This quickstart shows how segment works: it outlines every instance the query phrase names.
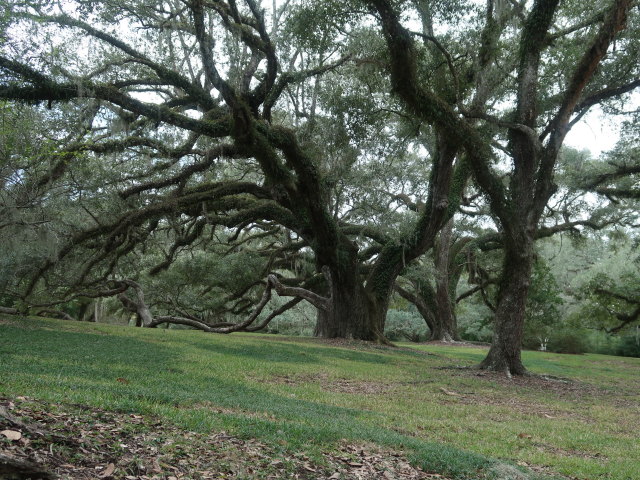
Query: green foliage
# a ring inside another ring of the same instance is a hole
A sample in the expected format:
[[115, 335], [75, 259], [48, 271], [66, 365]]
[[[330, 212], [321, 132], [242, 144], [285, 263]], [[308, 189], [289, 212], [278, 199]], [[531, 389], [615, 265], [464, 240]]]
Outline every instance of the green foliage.
[[[296, 336], [309, 337], [313, 336], [316, 323], [316, 309], [306, 302], [301, 302], [296, 306], [280, 315], [270, 322], [265, 331], [271, 334], [277, 334], [289, 336]], [[271, 300], [274, 309], [284, 303], [284, 299], [279, 298]]]
[[640, 357], [640, 340], [638, 334], [633, 336], [626, 336], [621, 338], [616, 350], [616, 355], [628, 357]]
[[490, 342], [492, 337], [492, 312], [482, 301], [477, 298], [472, 299], [458, 304], [456, 313], [458, 321], [458, 328], [460, 336], [463, 340], [482, 342]]
[[562, 303], [559, 287], [551, 270], [543, 258], [539, 257], [533, 265], [529, 295], [527, 302], [523, 343], [526, 348], [537, 348], [549, 334], [553, 327], [561, 321], [559, 308]]
[[429, 332], [424, 320], [416, 311], [406, 311], [389, 309], [387, 314], [384, 333], [387, 338], [392, 341], [399, 341], [422, 342], [427, 340]]
[[547, 345], [547, 350], [551, 352], [569, 354], [583, 354], [590, 350], [584, 331], [573, 329], [566, 329], [552, 332], [549, 336], [549, 341]]
[[617, 355], [617, 349], [620, 342], [620, 337], [608, 334], [606, 332], [598, 330], [586, 330], [582, 329], [578, 326], [574, 326], [569, 323], [569, 328], [576, 329], [581, 332], [589, 353], [593, 353], [605, 355]]
[[343, 27], [342, 23], [348, 16], [348, 3], [332, 0], [321, 2], [315, 2], [306, 0], [293, 5], [288, 10], [288, 19], [284, 34], [291, 43], [306, 50], [321, 51], [326, 50], [329, 44], [334, 41]]
[[640, 299], [637, 294], [640, 283], [640, 262], [635, 241], [625, 236], [617, 236], [611, 237], [599, 253], [598, 262], [588, 269], [576, 276], [573, 282], [575, 295], [580, 302], [579, 306], [573, 311], [570, 318], [573, 323], [604, 329], [615, 329], [623, 325], [624, 320], [628, 315], [631, 320], [622, 330], [632, 328], [638, 324], [638, 318], [633, 319], [633, 313], [640, 304]]
[[[561, 322], [560, 308], [562, 304], [561, 292], [550, 267], [543, 257], [539, 256], [533, 266], [525, 316], [525, 323], [523, 341], [523, 347], [530, 349], [538, 349], [540, 345], [557, 324]], [[493, 313], [482, 301], [478, 294], [473, 298], [458, 305], [458, 324], [461, 337], [467, 340], [485, 342], [491, 342]], [[483, 254], [478, 260], [486, 271], [497, 272], [501, 261], [499, 255], [490, 254]], [[490, 285], [486, 289], [490, 297], [497, 295], [497, 285]], [[463, 291], [471, 287], [463, 283]]]
[[[480, 3], [463, 1], [391, 2], [405, 25], [423, 32], [413, 32], [419, 84], [425, 88], [406, 109], [395, 96], [403, 88], [388, 79], [388, 47], [375, 18], [362, 2], [332, 0], [273, 3], [274, 12], [264, 11], [265, 29], [256, 28], [264, 17], [246, 3], [224, 5], [217, 3], [205, 13], [206, 34], [197, 42], [188, 5], [167, 3], [158, 9], [148, 2], [80, 0], [66, 17], [30, 20], [34, 11], [55, 15], [55, 2], [20, 2], [6, 6], [0, 17], [0, 38], [7, 37], [9, 21], [30, 29], [30, 35], [16, 34], [2, 53], [2, 86], [6, 98], [19, 95], [21, 85], [32, 85], [23, 99], [33, 100], [35, 93], [75, 95], [68, 82], [80, 89], [79, 97], [68, 103], [49, 102], [50, 110], [2, 105], [2, 183], [2, 216], [11, 224], [0, 233], [8, 241], [0, 258], [0, 288], [15, 288], [48, 260], [56, 259], [64, 243], [85, 240], [39, 284], [41, 298], [57, 296], [63, 287], [103, 285], [109, 279], [132, 278], [141, 282], [153, 311], [165, 312], [177, 308], [208, 320], [236, 320], [250, 311], [262, 288], [265, 274], [273, 269], [307, 279], [317, 269], [310, 249], [343, 263], [343, 250], [333, 244], [342, 225], [374, 229], [386, 239], [350, 232], [348, 238], [362, 254], [363, 265], [371, 266], [380, 244], [393, 254], [387, 271], [396, 273], [406, 250], [420, 240], [421, 232], [409, 203], [418, 205], [439, 189], [428, 191], [435, 132], [426, 120], [448, 126], [472, 126], [479, 139], [472, 145], [457, 137], [456, 152], [495, 151], [496, 173], [486, 184], [499, 192], [510, 181], [496, 145], [515, 152], [518, 135], [508, 126], [516, 90], [517, 47], [543, 56], [539, 73], [531, 71], [539, 117], [530, 123], [545, 132], [544, 122], [556, 115], [572, 72], [601, 21], [571, 29], [582, 18], [584, 2], [564, 1], [555, 13], [542, 2], [489, 2], [489, 13]], [[567, 324], [612, 328], [633, 303], [620, 298], [638, 294], [637, 266], [590, 272], [578, 289], [584, 309]], [[560, 324], [562, 296], [549, 266], [541, 260], [534, 266], [525, 327], [525, 344], [534, 345]], [[638, 77], [637, 9], [633, 9], [628, 25], [585, 92], [574, 92], [586, 100], [594, 93], [611, 92]], [[604, 174], [638, 155], [637, 140], [629, 140], [598, 163], [582, 152], [566, 151], [560, 163], [561, 196], [568, 197], [589, 178]], [[491, 313], [476, 300], [460, 310], [462, 337], [489, 340]], [[407, 313], [390, 312], [389, 335], [398, 338], [420, 338], [424, 326]], [[287, 227], [301, 246], [289, 256], [288, 243], [272, 233], [264, 240], [250, 239], [253, 234]], [[253, 209], [254, 201], [276, 204], [300, 222], [294, 224]], [[544, 219], [545, 225], [589, 210], [588, 200], [578, 200], [567, 210]], [[275, 330], [308, 333], [309, 327], [300, 323], [295, 311], [284, 317]], [[253, 183], [251, 193], [214, 193], [213, 187], [239, 181]], [[616, 177], [605, 185], [634, 190], [638, 174]], [[240, 148], [227, 159], [215, 154], [216, 147], [231, 141]], [[542, 169], [538, 178], [510, 184], [541, 185], [553, 179]], [[207, 225], [194, 240], [186, 240], [193, 220]], [[146, 274], [156, 266], [173, 262], [171, 269], [152, 276]], [[38, 181], [58, 167], [65, 175], [51, 181]], [[319, 75], [320, 70], [348, 54], [349, 60]], [[298, 142], [287, 143], [281, 126], [290, 128]], [[490, 277], [500, 268], [493, 258], [486, 259]], [[607, 205], [594, 218], [605, 219], [615, 206]], [[233, 234], [237, 227], [239, 250], [227, 245]], [[125, 195], [129, 187], [147, 184], [137, 195]], [[198, 43], [214, 50], [203, 59]], [[596, 12], [603, 7], [593, 0], [587, 6]], [[76, 12], [88, 25], [68, 19]], [[441, 105], [452, 104], [456, 95], [454, 115]], [[482, 206], [483, 199], [473, 193], [471, 202]], [[420, 116], [413, 109], [420, 102], [426, 107]], [[386, 287], [389, 276], [372, 287]], [[610, 234], [609, 243], [615, 247], [619, 240]], [[485, 114], [501, 119], [496, 122], [483, 119]], [[78, 234], [95, 227], [96, 235]], [[79, 304], [65, 306], [80, 314]], [[262, 92], [277, 103], [263, 102]], [[613, 113], [616, 99], [605, 105]]]
[[51, 158], [56, 143], [47, 133], [59, 119], [36, 107], [0, 102], [0, 237], [3, 247], [0, 253], [0, 292], [14, 290], [16, 285], [32, 274], [41, 263], [55, 258], [59, 244], [60, 229], [59, 220], [67, 217], [64, 211], [65, 199], [55, 192], [50, 192], [44, 185], [38, 185], [38, 181], [47, 175], [58, 160], [55, 155]]

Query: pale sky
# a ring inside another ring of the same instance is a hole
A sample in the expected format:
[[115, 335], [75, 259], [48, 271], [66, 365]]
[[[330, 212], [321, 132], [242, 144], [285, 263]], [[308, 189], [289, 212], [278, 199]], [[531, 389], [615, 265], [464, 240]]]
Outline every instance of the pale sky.
[[615, 145], [620, 135], [620, 126], [618, 122], [606, 119], [602, 114], [601, 109], [595, 109], [584, 117], [579, 123], [574, 126], [565, 139], [565, 145], [581, 150], [586, 149], [590, 151], [595, 158], [602, 153], [612, 149]]
[[[613, 149], [620, 135], [620, 127], [624, 119], [624, 115], [616, 116], [608, 116], [604, 115], [599, 107], [595, 107], [568, 133], [564, 144], [580, 150], [584, 149], [590, 150], [594, 158], [607, 151]], [[628, 113], [640, 110], [640, 91], [636, 91], [623, 100], [622, 108]]]

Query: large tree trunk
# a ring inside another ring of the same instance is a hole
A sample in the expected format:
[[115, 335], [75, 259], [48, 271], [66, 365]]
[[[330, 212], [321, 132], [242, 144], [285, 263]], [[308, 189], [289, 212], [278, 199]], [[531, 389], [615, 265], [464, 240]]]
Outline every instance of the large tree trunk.
[[352, 260], [331, 269], [329, 291], [330, 295], [327, 310], [319, 309], [315, 331], [316, 336], [326, 338], [345, 338], [388, 343], [383, 334], [385, 317], [388, 304], [388, 296], [385, 302], [379, 303], [363, 288], [354, 255]]
[[452, 274], [451, 255], [453, 228], [453, 217], [447, 223], [440, 232], [440, 238], [435, 251], [436, 283], [435, 297], [436, 315], [436, 322], [431, 334], [431, 340], [451, 342], [459, 339], [457, 328], [457, 319], [455, 315], [455, 291], [451, 293]]
[[458, 339], [457, 328], [457, 323], [454, 312], [450, 305], [448, 281], [437, 281], [438, 289], [434, 289], [429, 283], [427, 279], [423, 279], [417, 285], [417, 296], [413, 296], [414, 300], [400, 293], [403, 297], [413, 302], [430, 330], [429, 340], [450, 342]]
[[[424, 320], [430, 330], [429, 341], [442, 341], [449, 342], [459, 340], [457, 329], [457, 320], [451, 303], [451, 299], [449, 293], [449, 278], [443, 281], [439, 280], [436, 281], [437, 287], [435, 290], [426, 280], [418, 286], [418, 296], [413, 297], [415, 301], [413, 301]], [[401, 293], [403, 297], [411, 301], [411, 299]]]
[[487, 356], [480, 364], [479, 368], [505, 372], [509, 375], [513, 374], [520, 375], [527, 372], [521, 360], [521, 348], [525, 316], [525, 309], [530, 283], [530, 277], [533, 260], [533, 239], [525, 234], [519, 243], [509, 242], [505, 247], [505, 256], [494, 321], [494, 333], [491, 347]]
[[[443, 294], [439, 294], [437, 298], [440, 300], [439, 305], [444, 305], [442, 309], [438, 305], [435, 317], [436, 321], [430, 335], [430, 340], [435, 341], [452, 342], [459, 339], [457, 331], [457, 320], [449, 305], [449, 301], [447, 299], [447, 295]], [[445, 302], [447, 306], [444, 306]]]
[[455, 294], [462, 270], [457, 258], [462, 247], [469, 242], [465, 240], [456, 244], [452, 241], [453, 225], [453, 218], [442, 229], [439, 241], [434, 249], [434, 264], [436, 271], [434, 288], [429, 278], [424, 277], [414, 281], [415, 294], [399, 286], [395, 288], [402, 297], [414, 304], [425, 321], [430, 331], [429, 340], [450, 342], [459, 340], [457, 324], [457, 318], [455, 312], [456, 301]]
[[384, 322], [384, 317], [386, 313], [386, 307], [378, 307], [368, 296], [361, 287], [354, 292], [335, 292], [331, 300], [331, 306], [329, 311], [319, 311], [315, 335], [324, 338], [339, 338], [356, 339], [384, 343], [388, 343], [383, 334]]
[[[494, 156], [482, 128], [477, 128], [454, 109], [448, 107], [442, 95], [438, 96], [432, 86], [422, 88], [418, 73], [417, 56], [412, 34], [404, 28], [392, 2], [384, 0], [369, 0], [368, 4], [377, 12], [391, 58], [390, 69], [393, 90], [400, 96], [408, 110], [419, 118], [448, 132], [466, 153], [477, 183], [489, 199], [492, 212], [499, 221], [506, 237], [505, 267], [500, 287], [493, 345], [481, 367], [500, 369], [513, 373], [525, 373], [520, 358], [520, 345], [532, 260], [532, 239], [548, 200], [554, 191], [553, 176], [557, 157], [564, 140], [574, 121], [586, 111], [583, 103], [585, 89], [596, 73], [617, 33], [625, 28], [628, 14], [635, 2], [629, 0], [613, 0], [591, 43], [587, 44], [577, 63], [567, 66], [569, 73], [565, 88], [558, 92], [559, 104], [554, 117], [550, 118], [542, 135], [538, 130], [548, 113], [539, 107], [538, 87], [541, 76], [539, 70], [542, 57], [549, 44], [547, 40], [560, 0], [536, 0], [526, 15], [519, 37], [517, 77], [517, 107], [509, 119], [509, 149], [513, 162], [509, 188], [505, 190], [501, 172], [492, 168]], [[478, 60], [479, 69], [474, 72], [477, 80], [472, 110], [482, 111], [490, 96], [486, 80], [493, 78], [488, 67], [495, 63], [494, 50], [510, 17], [500, 23], [494, 2], [488, 2], [487, 22], [483, 31], [483, 43]], [[590, 96], [595, 104], [607, 97]], [[523, 14], [515, 7], [512, 13]], [[528, 228], [520, 228], [524, 222]]]
[[136, 326], [147, 327], [154, 323], [154, 319], [152, 314], [144, 299], [144, 293], [140, 284], [131, 280], [123, 280], [122, 282], [126, 284], [135, 291], [136, 296], [134, 300], [127, 296], [125, 292], [118, 294], [117, 297], [121, 302], [125, 308], [131, 312], [136, 314]]

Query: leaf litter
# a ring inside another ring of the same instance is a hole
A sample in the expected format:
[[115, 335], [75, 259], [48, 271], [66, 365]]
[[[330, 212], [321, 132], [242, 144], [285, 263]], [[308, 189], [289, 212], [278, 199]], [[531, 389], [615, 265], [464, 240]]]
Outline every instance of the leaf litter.
[[0, 432], [17, 432], [0, 436], [0, 454], [24, 461], [33, 462], [62, 480], [104, 479], [109, 480], [131, 480], [290, 479], [363, 480], [367, 479], [400, 480], [428, 479], [449, 480], [442, 475], [425, 472], [409, 464], [403, 454], [373, 445], [354, 444], [344, 441], [333, 450], [324, 452], [322, 461], [314, 461], [302, 452], [287, 452], [254, 439], [241, 439], [223, 431], [207, 433], [190, 432], [153, 416], [112, 412], [80, 405], [47, 403], [26, 397], [8, 398], [0, 397]]

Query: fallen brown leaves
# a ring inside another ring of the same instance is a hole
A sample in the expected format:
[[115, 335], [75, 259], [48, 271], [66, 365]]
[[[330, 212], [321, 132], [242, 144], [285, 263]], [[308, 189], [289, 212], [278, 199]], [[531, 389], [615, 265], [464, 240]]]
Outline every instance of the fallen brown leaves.
[[377, 382], [370, 382], [343, 378], [337, 379], [330, 379], [328, 375], [323, 373], [312, 375], [297, 375], [293, 376], [287, 375], [276, 375], [269, 380], [274, 384], [296, 385], [306, 383], [318, 383], [324, 391], [364, 395], [371, 395], [388, 393], [392, 389], [402, 384], [397, 382], [388, 384]]
[[8, 439], [14, 441], [21, 440], [22, 436], [21, 432], [12, 430], [4, 430], [0, 432], [0, 435], [2, 435]]
[[410, 465], [401, 454], [371, 446], [355, 445], [344, 442], [334, 451], [324, 453], [322, 461], [314, 461], [301, 452], [286, 452], [253, 439], [245, 440], [220, 432], [206, 434], [186, 431], [154, 417], [92, 409], [79, 405], [49, 404], [25, 397], [10, 399], [0, 397], [0, 407], [6, 415], [0, 417], [0, 432], [17, 432], [0, 436], [0, 453], [20, 460], [34, 462], [44, 469], [55, 474], [62, 480], [104, 479], [133, 480], [280, 479], [348, 479], [353, 480], [376, 479], [397, 480], [432, 479], [447, 480], [442, 475], [424, 472]]
[[381, 449], [372, 445], [352, 445], [344, 443], [337, 454], [333, 456], [325, 455], [330, 464], [335, 464], [336, 460], [342, 462], [344, 466], [336, 465], [338, 471], [327, 477], [313, 477], [317, 478], [342, 479], [356, 479], [360, 480], [373, 479], [400, 480], [419, 479], [448, 480], [444, 476], [433, 473], [427, 473], [416, 468], [409, 464], [401, 454]]

